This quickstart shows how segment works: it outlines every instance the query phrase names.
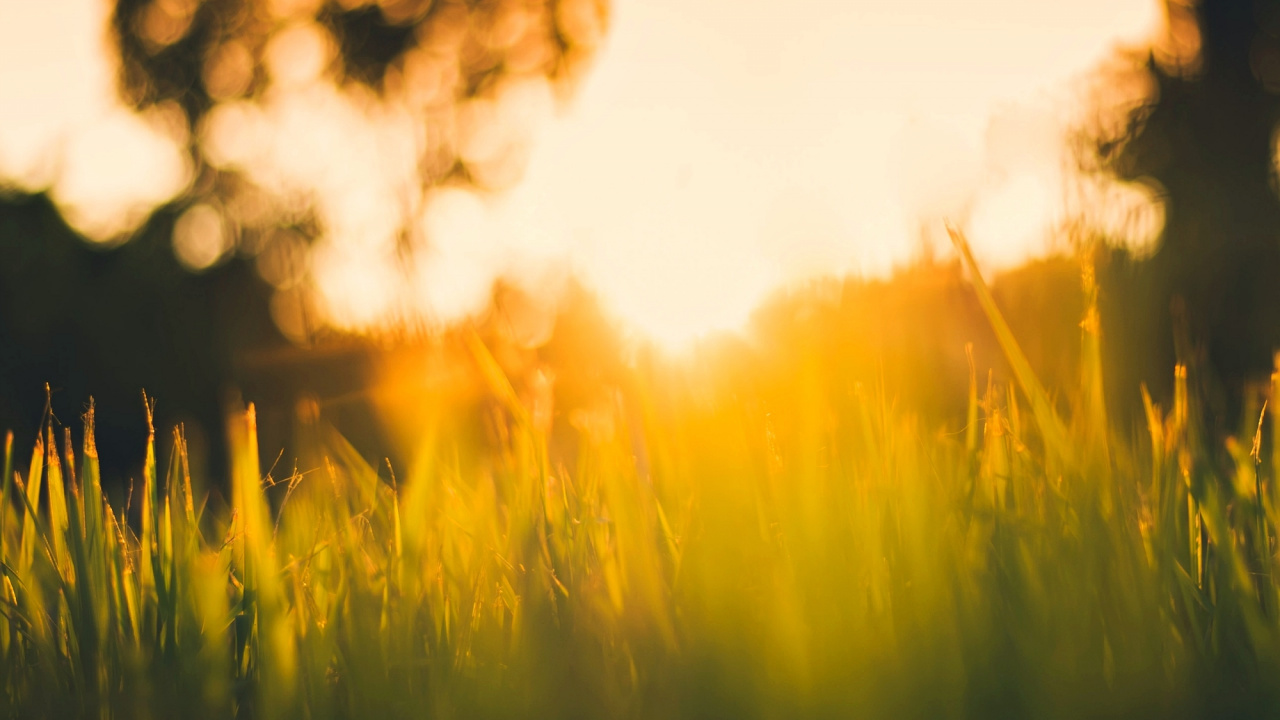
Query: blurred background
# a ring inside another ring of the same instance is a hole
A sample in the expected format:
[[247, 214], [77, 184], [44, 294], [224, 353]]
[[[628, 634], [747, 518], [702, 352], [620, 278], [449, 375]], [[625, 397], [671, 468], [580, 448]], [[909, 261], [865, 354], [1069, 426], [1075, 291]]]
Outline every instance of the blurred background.
[[1266, 0], [996, 0], [962, 5], [942, 0], [485, 0], [52, 0], [0, 8], [0, 426], [32, 437], [48, 397], [55, 417], [73, 429], [92, 395], [105, 473], [124, 476], [139, 464], [146, 432], [141, 389], [157, 398], [158, 425], [185, 424], [197, 462], [221, 473], [224, 408], [240, 399], [258, 402], [264, 449], [289, 448], [298, 416], [319, 413], [368, 454], [398, 459], [412, 440], [409, 419], [428, 399], [458, 407], [457, 422], [480, 422], [485, 405], [461, 337], [478, 331], [522, 393], [549, 394], [558, 423], [623, 381], [623, 368], [699, 355], [718, 358], [726, 372], [782, 377], [813, 348], [833, 375], [877, 379], [912, 408], [963, 409], [971, 362], [1001, 372], [1003, 362], [941, 231], [944, 218], [966, 230], [1032, 360], [1051, 386], [1075, 380], [1083, 308], [1081, 257], [1098, 272], [1109, 352], [1108, 375], [1118, 406], [1135, 407], [1140, 382], [1165, 393], [1175, 356], [1201, 363], [1223, 399], [1214, 410], [1222, 427], [1235, 427], [1239, 388], [1268, 370], [1280, 335], [1274, 135], [1280, 79], [1280, 4]]

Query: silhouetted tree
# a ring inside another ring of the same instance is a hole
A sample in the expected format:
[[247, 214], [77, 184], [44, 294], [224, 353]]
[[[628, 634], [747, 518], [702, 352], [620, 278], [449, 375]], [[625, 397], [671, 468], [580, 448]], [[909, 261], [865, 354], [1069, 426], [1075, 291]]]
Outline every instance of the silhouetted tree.
[[1124, 136], [1105, 139], [1099, 149], [1108, 166], [1121, 178], [1151, 182], [1163, 191], [1167, 222], [1155, 256], [1143, 262], [1122, 262], [1112, 269], [1108, 296], [1114, 364], [1130, 368], [1117, 376], [1127, 393], [1140, 380], [1167, 390], [1176, 354], [1193, 365], [1211, 386], [1213, 422], [1234, 429], [1244, 382], [1265, 375], [1272, 367], [1272, 352], [1280, 348], [1280, 198], [1277, 194], [1274, 136], [1280, 109], [1280, 2], [1269, 0], [1166, 0], [1170, 31], [1168, 43], [1184, 53], [1152, 53], [1146, 65], [1155, 86], [1149, 101], [1133, 113]]
[[[398, 74], [411, 50], [441, 55], [458, 71], [450, 74], [443, 96], [455, 103], [484, 95], [502, 81], [522, 77], [544, 77], [561, 86], [571, 86], [593, 56], [608, 22], [608, 0], [272, 0], [116, 0], [111, 25], [121, 54], [120, 93], [137, 109], [167, 102], [179, 103], [192, 129], [218, 101], [260, 98], [267, 85], [264, 56], [269, 39], [289, 23], [316, 21], [336, 40], [338, 55], [333, 71], [340, 83], [359, 83], [386, 97], [405, 91], [400, 82], [387, 83], [388, 76]], [[241, 81], [222, 83], [219, 67], [227, 56], [244, 58], [233, 75], [245, 75]], [[192, 134], [192, 151], [199, 157], [197, 136]], [[456, 173], [466, 174], [465, 163], [456, 166]]]
[[[140, 390], [158, 397], [158, 428], [184, 420], [190, 433], [203, 438], [216, 476], [224, 448], [222, 419], [227, 394], [237, 389], [259, 402], [265, 447], [276, 448], [288, 439], [287, 421], [263, 413], [289, 414], [301, 393], [315, 393], [323, 399], [356, 397], [369, 383], [368, 351], [350, 343], [321, 351], [295, 348], [273, 326], [268, 308], [271, 288], [255, 274], [252, 262], [239, 254], [199, 276], [185, 272], [175, 260], [171, 242], [175, 220], [189, 205], [232, 192], [255, 192], [250, 179], [212, 167], [203, 157], [199, 123], [221, 101], [257, 102], [268, 87], [264, 54], [273, 35], [288, 24], [315, 22], [331, 35], [338, 53], [327, 75], [340, 85], [359, 84], [385, 99], [407, 91], [402, 65], [411, 51], [430, 53], [449, 69], [436, 101], [444, 110], [487, 94], [507, 79], [544, 78], [568, 90], [594, 52], [608, 21], [608, 0], [380, 0], [116, 0], [110, 27], [119, 52], [119, 93], [138, 110], [174, 102], [188, 125], [195, 179], [188, 192], [156, 211], [131, 240], [114, 249], [90, 246], [65, 223], [46, 194], [0, 193], [0, 429], [14, 429], [23, 447], [35, 432], [45, 403], [44, 382], [52, 384], [54, 414], [75, 429], [84, 403], [92, 394], [104, 411], [98, 414], [99, 447], [106, 473], [119, 477], [140, 463], [145, 428]], [[451, 145], [430, 147], [438, 172], [423, 174], [425, 184], [473, 183], [476, 179]], [[332, 414], [353, 414], [343, 431], [365, 435], [365, 450], [379, 451], [368, 404], [335, 402], [326, 406]], [[241, 227], [243, 245], [272, 229]], [[279, 220], [305, 231], [296, 216]]]

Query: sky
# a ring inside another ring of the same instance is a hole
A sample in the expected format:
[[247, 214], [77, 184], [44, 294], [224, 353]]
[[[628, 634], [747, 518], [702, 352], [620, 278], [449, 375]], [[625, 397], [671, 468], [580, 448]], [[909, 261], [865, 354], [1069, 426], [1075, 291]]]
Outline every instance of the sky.
[[[620, 0], [606, 49], [571, 111], [544, 131], [524, 182], [506, 202], [515, 207], [510, 231], [562, 223], [561, 234], [574, 239], [573, 262], [601, 285], [616, 310], [651, 333], [674, 344], [712, 328], [739, 327], [762, 296], [779, 286], [821, 273], [884, 274], [919, 252], [921, 224], [966, 220], [978, 253], [992, 266], [1008, 266], [1045, 247], [1044, 231], [1061, 212], [1065, 131], [1081, 78], [1121, 45], [1137, 45], [1154, 33], [1161, 19], [1154, 3], [1131, 0], [949, 2], [945, 0], [799, 0], [786, 4], [753, 0]], [[525, 214], [541, 210], [542, 219], [521, 223]]]
[[0, 182], [27, 190], [49, 190], [71, 224], [94, 238], [109, 242], [140, 224], [154, 207], [184, 190], [192, 171], [180, 145], [185, 142], [179, 118], [160, 109], [143, 116], [126, 109], [115, 96], [114, 71], [107, 36], [107, 5], [95, 0], [51, 0], [47, 2], [8, 2], [0, 7]]
[[[527, 83], [463, 111], [496, 119], [464, 138], [463, 152], [480, 159], [517, 137], [529, 152], [520, 180], [497, 195], [450, 189], [405, 202], [421, 181], [410, 159], [431, 136], [413, 113], [337, 87], [319, 71], [332, 44], [314, 24], [287, 25], [267, 53], [272, 87], [260, 103], [227, 103], [212, 113], [199, 139], [214, 163], [239, 170], [282, 197], [304, 194], [315, 199], [323, 230], [309, 264], [320, 308], [339, 326], [362, 327], [409, 309], [444, 322], [481, 310], [495, 276], [542, 289], [571, 271], [598, 291], [607, 306], [636, 329], [675, 348], [709, 331], [738, 328], [771, 291], [825, 273], [885, 274], [917, 255], [946, 218], [964, 225], [985, 267], [1006, 267], [1051, 247], [1050, 230], [1070, 209], [1081, 181], [1070, 172], [1065, 135], [1080, 118], [1091, 73], [1122, 47], [1139, 47], [1159, 32], [1163, 18], [1156, 0], [990, 0], [978, 3], [926, 0], [615, 0], [609, 35], [584, 82], [570, 102], [557, 106], [547, 88]], [[135, 114], [114, 99], [112, 54], [105, 37], [106, 6], [95, 0], [51, 0], [0, 9], [0, 180], [27, 190], [48, 189], [73, 225], [95, 241], [112, 242], [186, 187], [192, 173], [180, 148], [187, 138], [170, 108]], [[218, 261], [231, 246], [216, 209], [199, 205], [174, 228], [177, 254], [196, 271]], [[1139, 245], [1158, 231], [1159, 208], [1145, 187], [1088, 186], [1120, 215], [1147, 219], [1131, 228]], [[407, 225], [427, 239], [408, 273], [393, 267], [395, 239]]]

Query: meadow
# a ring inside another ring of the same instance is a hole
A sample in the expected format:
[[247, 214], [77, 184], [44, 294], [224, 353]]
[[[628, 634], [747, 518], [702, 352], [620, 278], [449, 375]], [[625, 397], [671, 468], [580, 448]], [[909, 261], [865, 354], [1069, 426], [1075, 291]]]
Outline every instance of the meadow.
[[1144, 393], [1136, 427], [1110, 421], [1102, 365], [1100, 338], [1093, 276], [1085, 266], [1077, 382], [1046, 389], [958, 236], [974, 294], [1004, 355], [1008, 383], [971, 360], [963, 411], [941, 419], [903, 402], [882, 376], [848, 377], [818, 371], [822, 359], [801, 348], [786, 373], [752, 374], [722, 362], [635, 363], [621, 388], [598, 388], [589, 407], [573, 412], [571, 438], [555, 433], [545, 393], [512, 379], [480, 336], [465, 333], [461, 342], [488, 398], [483, 434], [452, 422], [447, 404], [421, 403], [411, 427], [416, 454], [406, 468], [369, 460], [311, 411], [296, 462], [260, 447], [251, 404], [229, 418], [232, 460], [227, 504], [209, 501], [214, 481], [189, 470], [182, 429], [152, 428], [137, 486], [110, 500], [98, 467], [90, 406], [79, 443], [50, 417], [31, 447], [7, 438], [0, 503], [0, 716], [332, 718], [336, 717], [1222, 717], [1271, 715], [1280, 710], [1280, 596], [1275, 554], [1280, 515], [1280, 425], [1271, 406], [1245, 401], [1251, 426], [1223, 444], [1203, 430], [1195, 366], [1172, 366], [1174, 398], [1163, 407]]

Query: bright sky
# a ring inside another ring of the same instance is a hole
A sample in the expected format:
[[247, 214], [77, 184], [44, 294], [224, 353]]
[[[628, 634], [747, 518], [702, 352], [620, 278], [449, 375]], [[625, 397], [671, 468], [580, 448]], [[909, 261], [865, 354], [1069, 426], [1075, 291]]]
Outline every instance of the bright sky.
[[50, 0], [46, 2], [8, 2], [0, 7], [0, 186], [10, 184], [29, 190], [49, 188], [70, 222], [95, 239], [108, 240], [139, 225], [154, 207], [186, 188], [191, 170], [179, 143], [186, 142], [172, 111], [155, 110], [144, 117], [130, 111], [117, 100], [107, 34], [108, 6], [95, 0]]
[[[991, 265], [1009, 265], [1045, 247], [1047, 228], [1064, 213], [1063, 132], [1078, 113], [1081, 78], [1121, 45], [1135, 46], [1152, 37], [1163, 21], [1156, 0], [990, 0], [980, 3], [927, 0], [615, 0], [612, 29], [596, 65], [567, 111], [556, 115], [540, 89], [516, 89], [497, 108], [513, 115], [531, 139], [532, 155], [521, 183], [495, 198], [448, 190], [419, 204], [403, 200], [417, 179], [412, 159], [422, 124], [401, 107], [375, 107], [307, 72], [327, 46], [312, 24], [281, 38], [277, 57], [311, 59], [272, 66], [273, 89], [261, 106], [227, 105], [211, 117], [203, 142], [214, 162], [238, 168], [281, 195], [304, 192], [318, 199], [324, 231], [311, 265], [321, 295], [336, 323], [359, 326], [410, 306], [443, 320], [476, 310], [497, 274], [534, 284], [567, 265], [600, 291], [607, 304], [634, 326], [675, 347], [708, 330], [738, 327], [771, 289], [823, 272], [884, 273], [919, 250], [921, 225], [949, 217], [967, 225], [978, 253]], [[181, 191], [190, 175], [163, 110], [141, 119], [113, 100], [102, 3], [91, 0], [14, 3], [0, 12], [0, 178], [28, 189], [49, 187], [73, 223], [95, 238], [107, 238], [138, 223], [148, 209]], [[430, 246], [407, 279], [389, 280], [400, 225], [421, 228]], [[184, 237], [211, 237], [216, 245], [188, 253], [202, 264], [226, 250], [215, 213], [203, 205], [183, 227]], [[1121, 203], [1140, 206], [1147, 200], [1140, 190], [1120, 188]]]
[[522, 209], [512, 213], [511, 232], [557, 225], [572, 242], [570, 255], [583, 274], [596, 280], [616, 310], [651, 333], [676, 344], [707, 329], [738, 327], [763, 295], [781, 284], [824, 272], [883, 273], [918, 250], [921, 222], [967, 217], [978, 253], [996, 265], [1009, 265], [1044, 247], [1044, 229], [1060, 214], [1066, 104], [1075, 98], [1067, 87], [1123, 43], [1136, 44], [1151, 36], [1162, 18], [1151, 0], [993, 1], [960, 4], [949, 0], [795, 0], [785, 3], [757, 0], [619, 0], [608, 46], [569, 115], [546, 129], [524, 183], [505, 202]]

